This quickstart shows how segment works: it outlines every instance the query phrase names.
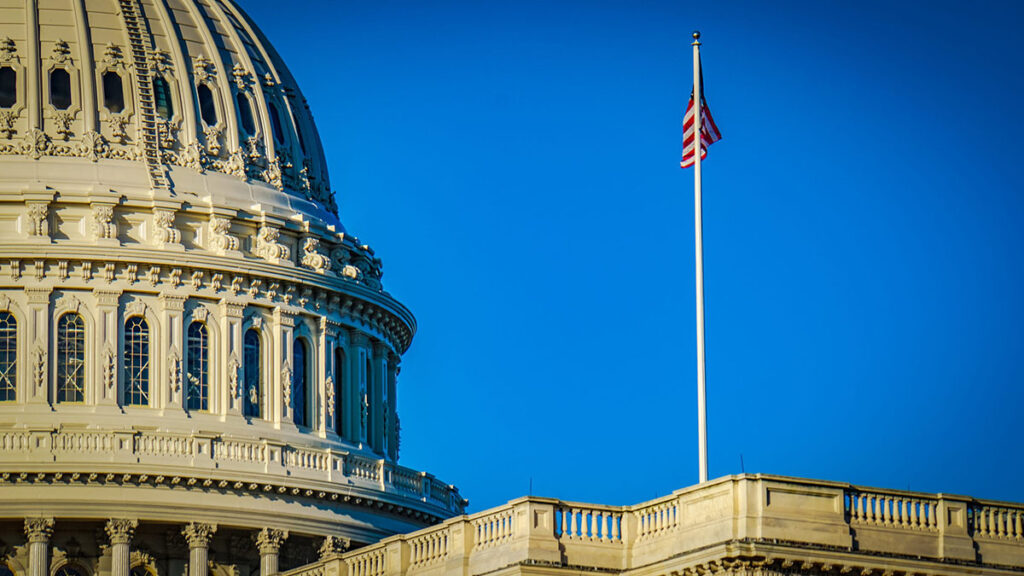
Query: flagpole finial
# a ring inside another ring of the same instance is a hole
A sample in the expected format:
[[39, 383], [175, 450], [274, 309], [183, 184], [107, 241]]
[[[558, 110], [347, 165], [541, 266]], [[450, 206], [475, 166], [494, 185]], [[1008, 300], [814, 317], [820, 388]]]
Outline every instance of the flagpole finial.
[[699, 39], [701, 35], [699, 31], [695, 31], [691, 34], [694, 40], [692, 44], [694, 46], [698, 46], [701, 44]]

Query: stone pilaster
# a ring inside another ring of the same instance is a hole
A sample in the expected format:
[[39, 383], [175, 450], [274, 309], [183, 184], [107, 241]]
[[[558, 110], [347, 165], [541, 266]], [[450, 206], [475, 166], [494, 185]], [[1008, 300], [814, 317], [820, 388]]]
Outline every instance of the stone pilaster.
[[284, 540], [288, 538], [288, 531], [270, 528], [265, 528], [255, 535], [255, 539], [260, 555], [260, 576], [271, 576], [278, 573], [279, 569], [279, 550]]
[[51, 324], [50, 304], [51, 288], [25, 288], [28, 304], [28, 336], [25, 340], [29, 345], [28, 385], [26, 397], [29, 404], [47, 404], [50, 400], [49, 388], [48, 384], [51, 380], [49, 376], [49, 367], [51, 363], [49, 359], [50, 328]]
[[371, 428], [372, 432], [371, 445], [375, 451], [383, 455], [388, 453], [387, 417], [388, 407], [387, 402], [389, 378], [388, 357], [390, 351], [385, 344], [379, 341], [374, 341], [373, 345], [372, 380], [370, 410], [372, 424]]
[[24, 526], [29, 548], [29, 568], [27, 576], [49, 576], [49, 542], [53, 532], [54, 520], [50, 518], [30, 518], [25, 520]]
[[353, 380], [351, 400], [348, 411], [353, 423], [353, 440], [364, 444], [368, 443], [369, 417], [369, 380], [371, 375], [367, 370], [367, 361], [370, 356], [369, 341], [366, 335], [353, 329], [350, 336], [350, 348], [349, 361], [352, 368], [351, 373]]
[[226, 359], [222, 366], [225, 372], [220, 381], [228, 383], [221, 390], [221, 405], [225, 407], [226, 414], [241, 417], [244, 400], [243, 379], [243, 336], [242, 331], [244, 307], [243, 303], [225, 300], [221, 302], [220, 327], [222, 336], [221, 341], [221, 357]]
[[130, 545], [134, 532], [138, 525], [138, 521], [131, 519], [111, 519], [106, 523], [105, 530], [111, 542], [111, 556], [112, 560], [110, 576], [130, 576]]
[[338, 373], [340, 368], [335, 361], [336, 356], [335, 351], [337, 346], [339, 327], [335, 324], [330, 322], [325, 318], [321, 318], [321, 334], [323, 341], [323, 359], [324, 375], [322, 379], [324, 392], [323, 413], [323, 430], [325, 435], [336, 434], [338, 429], [337, 422], [342, 418], [336, 409], [339, 397], [337, 389], [340, 381]]
[[275, 352], [273, 358], [273, 368], [268, 406], [271, 411], [271, 418], [279, 428], [282, 424], [294, 425], [292, 399], [293, 401], [292, 380], [293, 368], [292, 364], [294, 337], [294, 316], [277, 307], [274, 311], [272, 331], [274, 340], [272, 348]]
[[154, 374], [153, 383], [159, 393], [153, 392], [150, 397], [161, 397], [164, 406], [180, 411], [184, 408], [184, 347], [183, 324], [185, 297], [177, 294], [161, 293], [159, 297], [160, 305], [160, 322], [162, 354], [154, 354]]
[[393, 460], [397, 460], [398, 456], [399, 438], [399, 428], [397, 412], [397, 379], [400, 372], [400, 366], [401, 356], [389, 352], [388, 359], [387, 395], [385, 399], [387, 409], [386, 414], [386, 419], [387, 425], [385, 431], [386, 436], [388, 440], [387, 445], [388, 449], [384, 455]]
[[[118, 379], [119, 337], [118, 306], [121, 290], [94, 289], [93, 294], [96, 301], [96, 312], [98, 348], [100, 352], [99, 374], [95, 381], [99, 382], [95, 396], [97, 404], [106, 405], [116, 405], [118, 401], [118, 392], [117, 385]], [[151, 405], [153, 398], [151, 390]]]
[[208, 549], [209, 543], [217, 529], [217, 524], [190, 523], [181, 531], [187, 541], [189, 548], [189, 571], [188, 576], [208, 576]]

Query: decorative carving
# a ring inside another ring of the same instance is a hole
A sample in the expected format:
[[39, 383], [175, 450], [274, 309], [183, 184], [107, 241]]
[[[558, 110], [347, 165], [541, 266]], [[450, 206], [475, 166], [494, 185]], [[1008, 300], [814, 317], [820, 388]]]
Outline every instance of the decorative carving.
[[56, 40], [53, 50], [53, 60], [58, 63], [66, 63], [70, 58], [70, 51], [69, 44], [63, 39]]
[[329, 257], [320, 251], [319, 246], [319, 239], [311, 237], [307, 237], [304, 242], [303, 247], [303, 256], [301, 261], [302, 265], [312, 269], [320, 274], [324, 274], [331, 269], [331, 262]]
[[9, 311], [11, 307], [12, 300], [8, 295], [4, 293], [0, 293], [0, 311]]
[[115, 263], [111, 262], [104, 263], [103, 276], [104, 280], [108, 283], [112, 283], [115, 278]]
[[49, 237], [49, 225], [48, 220], [49, 202], [26, 202], [26, 214], [30, 225], [28, 231], [29, 236]]
[[246, 157], [241, 149], [235, 149], [230, 154], [227, 161], [221, 164], [221, 171], [245, 181], [247, 177], [246, 166], [247, 166]]
[[9, 37], [0, 38], [0, 62], [10, 62], [18, 60], [15, 55], [17, 50], [15, 42]]
[[109, 519], [105, 526], [105, 531], [109, 538], [112, 545], [121, 544], [128, 544], [131, 542], [134, 532], [138, 525], [138, 521], [133, 519]]
[[195, 170], [200, 173], [204, 173], [208, 160], [206, 149], [197, 141], [192, 141], [186, 147], [181, 157], [181, 164], [185, 167]]
[[148, 281], [152, 286], [156, 286], [160, 281], [160, 275], [161, 267], [157, 266], [150, 266], [146, 276]]
[[207, 322], [209, 315], [209, 311], [206, 307], [200, 306], [195, 308], [192, 312], [191, 316], [194, 321]]
[[261, 555], [277, 554], [284, 540], [288, 538], [289, 534], [287, 530], [283, 530], [271, 528], [265, 528], [253, 536]]
[[326, 391], [326, 410], [328, 419], [333, 421], [335, 414], [335, 387], [333, 377], [329, 375], [326, 378], [324, 383]]
[[25, 134], [25, 141], [23, 145], [23, 152], [34, 159], [38, 159], [48, 152], [50, 145], [50, 140], [48, 134], [37, 128], [32, 128]]
[[104, 49], [104, 55], [103, 62], [109, 66], [116, 67], [123, 66], [124, 62], [123, 51], [121, 47], [112, 43], [107, 43]]
[[243, 277], [239, 276], [234, 276], [230, 284], [229, 289], [233, 295], [237, 295], [241, 289], [243, 281]]
[[126, 304], [124, 309], [125, 317], [136, 316], [145, 316], [148, 310], [147, 304], [141, 300], [136, 299]]
[[228, 364], [229, 388], [232, 400], [237, 400], [239, 396], [240, 364], [236, 358], [232, 357]]
[[327, 536], [319, 548], [318, 552], [321, 559], [325, 559], [331, 556], [343, 554], [351, 548], [351, 540], [345, 537], [331, 536]]
[[181, 276], [182, 270], [179, 268], [173, 268], [169, 275], [172, 286], [177, 287], [181, 284]]
[[24, 522], [24, 529], [29, 542], [48, 542], [53, 533], [54, 521], [52, 518], [26, 518]]
[[54, 121], [56, 125], [56, 133], [61, 136], [64, 141], [67, 141], [72, 134], [71, 128], [74, 120], [74, 113], [67, 111], [57, 111], [54, 115]]
[[211, 215], [208, 226], [210, 237], [210, 248], [222, 256], [228, 251], [237, 250], [239, 245], [238, 239], [229, 234], [231, 221], [227, 218], [219, 217], [215, 215]]
[[55, 302], [55, 309], [59, 312], [73, 312], [78, 313], [82, 306], [81, 302], [74, 294], [64, 294]]
[[112, 346], [108, 345], [104, 350], [103, 375], [104, 386], [106, 390], [111, 391], [113, 390], [116, 382], [116, 369], [117, 355]]
[[281, 377], [284, 404], [286, 409], [290, 409], [292, 405], [292, 369], [289, 363], [282, 368]]
[[279, 190], [283, 190], [284, 186], [282, 176], [282, 172], [280, 159], [276, 156], [268, 162], [267, 167], [261, 174], [261, 179], [270, 184]]
[[193, 290], [197, 290], [201, 289], [203, 276], [204, 274], [202, 270], [194, 270], [191, 275], [190, 282]]
[[153, 54], [152, 62], [154, 67], [158, 72], [163, 73], [171, 71], [173, 67], [173, 63], [170, 54], [166, 51], [160, 50], [156, 50]]
[[137, 280], [138, 264], [128, 264], [125, 268], [125, 277], [126, 281], [130, 284], [134, 284]]
[[268, 72], [263, 75], [263, 85], [267, 87], [273, 87], [277, 85], [277, 81], [276, 81], [271, 73]]
[[163, 149], [169, 150], [174, 148], [178, 141], [178, 132], [180, 128], [180, 119], [169, 119], [159, 118], [157, 126], [160, 144]]
[[277, 228], [266, 226], [261, 226], [255, 239], [255, 246], [254, 253], [259, 257], [272, 262], [290, 257], [288, 248], [279, 242], [280, 232]]
[[263, 324], [263, 319], [261, 315], [253, 315], [250, 320], [252, 328], [261, 329]]
[[206, 149], [209, 155], [218, 156], [220, 152], [221, 148], [220, 138], [223, 130], [223, 126], [220, 122], [212, 126], [204, 126], [203, 130], [206, 141]]
[[47, 358], [47, 352], [44, 346], [40, 344], [36, 346], [32, 356], [32, 361], [33, 379], [36, 395], [41, 396], [45, 394]]
[[341, 276], [355, 280], [360, 279], [361, 275], [361, 271], [355, 266], [350, 264], [346, 264], [341, 271]]
[[240, 91], [247, 91], [252, 80], [252, 75], [243, 67], [241, 63], [235, 63], [232, 70], [232, 74], [235, 84]]
[[114, 217], [114, 206], [106, 204], [92, 204], [92, 224], [91, 229], [93, 240], [110, 239], [116, 239], [118, 231], [117, 226], [113, 221]]
[[180, 232], [175, 227], [175, 213], [173, 210], [157, 208], [153, 210], [153, 222], [154, 228], [152, 237], [154, 245], [161, 247], [179, 244], [181, 236]]
[[189, 548], [203, 548], [208, 546], [210, 540], [217, 529], [217, 525], [213, 524], [197, 523], [193, 522], [186, 525], [181, 534], [186, 538]]
[[177, 352], [172, 352], [169, 359], [170, 383], [171, 390], [175, 393], [180, 393], [182, 381], [181, 374], [181, 359]]
[[214, 273], [211, 277], [210, 286], [211, 290], [215, 291], [215, 292], [220, 290], [222, 286], [223, 278], [223, 273]]
[[262, 284], [262, 279], [252, 279], [249, 284], [247, 291], [249, 298], [256, 298], [258, 294], [260, 288]]
[[88, 130], [83, 134], [79, 148], [79, 156], [90, 159], [93, 162], [97, 162], [99, 158], [107, 156], [108, 150], [108, 146], [104, 137], [99, 133], [93, 130]]
[[19, 116], [19, 113], [12, 110], [0, 110], [0, 131], [7, 139], [11, 139], [16, 132], [15, 127], [15, 123]]
[[126, 112], [121, 114], [114, 114], [109, 117], [109, 123], [112, 137], [116, 139], [119, 144], [124, 144], [128, 137], [127, 128], [130, 124], [130, 121]]
[[58, 263], [58, 278], [61, 280], [66, 280], [68, 277], [68, 260], [59, 260]]
[[82, 276], [83, 280], [87, 281], [91, 280], [93, 275], [92, 272], [92, 262], [87, 261], [82, 263]]
[[193, 71], [198, 83], [206, 82], [210, 77], [217, 73], [214, 65], [211, 60], [207, 58], [203, 53], [193, 59]]

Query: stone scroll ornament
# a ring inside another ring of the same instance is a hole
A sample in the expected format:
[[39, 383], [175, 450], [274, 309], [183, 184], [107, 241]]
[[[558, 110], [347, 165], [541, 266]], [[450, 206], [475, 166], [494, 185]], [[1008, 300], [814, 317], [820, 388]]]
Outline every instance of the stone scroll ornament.
[[175, 213], [173, 210], [161, 209], [154, 209], [153, 214], [153, 220], [154, 228], [152, 237], [154, 245], [161, 247], [179, 244], [181, 239], [181, 233], [175, 227]]
[[257, 256], [265, 260], [274, 261], [289, 258], [289, 249], [279, 242], [280, 232], [278, 229], [268, 226], [261, 226], [255, 239], [255, 247], [254, 251]]
[[321, 274], [324, 274], [331, 269], [331, 259], [319, 249], [319, 239], [310, 237], [305, 239], [303, 249], [302, 265], [315, 271]]
[[28, 202], [26, 205], [26, 215], [29, 221], [28, 236], [49, 237], [49, 227], [48, 220], [49, 202]]
[[115, 239], [117, 236], [117, 227], [114, 221], [114, 205], [98, 204], [92, 206], [92, 220], [91, 232], [94, 240], [102, 240]]
[[220, 217], [214, 215], [210, 217], [208, 228], [210, 235], [210, 248], [222, 256], [229, 251], [234, 251], [238, 249], [239, 245], [238, 239], [230, 235], [229, 231], [231, 223], [229, 219]]

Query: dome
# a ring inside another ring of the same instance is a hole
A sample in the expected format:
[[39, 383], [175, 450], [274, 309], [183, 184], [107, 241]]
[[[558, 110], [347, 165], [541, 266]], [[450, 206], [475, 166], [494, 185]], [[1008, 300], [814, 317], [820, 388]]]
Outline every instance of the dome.
[[19, 3], [6, 2], [0, 27], [0, 187], [19, 186], [28, 176], [46, 185], [59, 182], [64, 189], [107, 186], [129, 197], [138, 196], [198, 198], [207, 203], [322, 220], [341, 232], [323, 153], [308, 105], [284, 64], [258, 30], [238, 7], [226, 0], [89, 1], [41, 0], [34, 11]]
[[128, 576], [126, 561], [110, 560], [111, 549], [138, 543], [152, 574], [177, 574], [184, 561], [193, 563], [196, 576], [206, 576], [206, 551], [219, 551], [220, 574], [274, 574], [279, 567], [309, 561], [307, 552], [368, 543], [462, 513], [466, 504], [454, 486], [398, 463], [401, 426], [397, 407], [399, 365], [416, 329], [415, 318], [382, 286], [381, 263], [371, 248], [341, 227], [328, 182], [324, 156], [310, 112], [293, 79], [273, 49], [243, 12], [228, 0], [0, 0], [0, 541], [12, 542], [5, 529], [22, 522], [33, 545], [53, 537], [53, 552], [80, 558], [78, 576], [90, 576], [90, 565], [111, 565], [114, 576]]

